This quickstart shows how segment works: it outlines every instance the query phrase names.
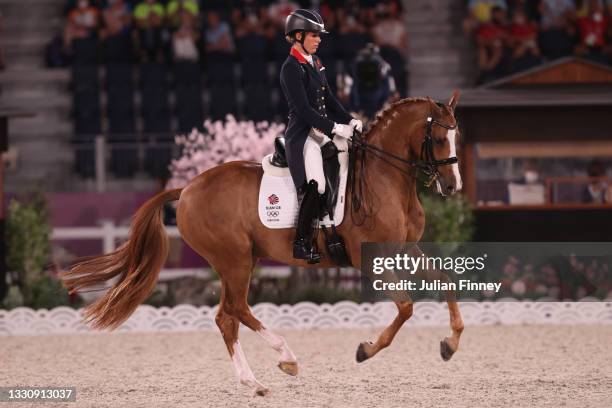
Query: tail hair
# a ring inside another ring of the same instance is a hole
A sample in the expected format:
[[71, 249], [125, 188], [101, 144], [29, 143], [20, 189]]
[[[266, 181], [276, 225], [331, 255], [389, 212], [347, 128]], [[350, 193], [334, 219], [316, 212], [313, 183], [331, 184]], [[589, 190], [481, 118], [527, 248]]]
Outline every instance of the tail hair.
[[180, 197], [181, 188], [162, 192], [155, 196], [142, 205], [134, 215], [128, 240], [112, 253], [83, 259], [72, 266], [70, 270], [61, 274], [61, 280], [70, 293], [75, 293], [84, 288], [105, 283], [109, 280], [118, 277], [112, 287], [99, 299], [85, 308], [84, 315], [85, 321], [97, 329], [109, 328], [114, 329], [123, 323], [154, 290], [160, 271], [168, 255], [168, 239], [163, 222], [162, 208], [166, 202], [176, 200]]

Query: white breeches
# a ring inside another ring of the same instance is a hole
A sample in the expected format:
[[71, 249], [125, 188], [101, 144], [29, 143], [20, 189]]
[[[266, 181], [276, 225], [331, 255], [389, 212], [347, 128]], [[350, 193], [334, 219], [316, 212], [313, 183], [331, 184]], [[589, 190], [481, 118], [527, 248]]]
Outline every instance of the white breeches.
[[[322, 195], [325, 191], [326, 184], [323, 167], [323, 161], [321, 151], [321, 147], [332, 139], [315, 129], [312, 129], [305, 143], [303, 152], [304, 157], [306, 180], [308, 182], [314, 179], [318, 185], [318, 192]], [[341, 137], [335, 137], [333, 141], [339, 151], [344, 152], [342, 154], [347, 154], [348, 150], [348, 141]]]
[[321, 151], [321, 146], [331, 140], [329, 137], [322, 133], [313, 129], [309, 134], [306, 140], [303, 151], [305, 167], [306, 179], [307, 182], [314, 179], [318, 184], [318, 192], [322, 195], [325, 191], [326, 184], [323, 167], [323, 161]]

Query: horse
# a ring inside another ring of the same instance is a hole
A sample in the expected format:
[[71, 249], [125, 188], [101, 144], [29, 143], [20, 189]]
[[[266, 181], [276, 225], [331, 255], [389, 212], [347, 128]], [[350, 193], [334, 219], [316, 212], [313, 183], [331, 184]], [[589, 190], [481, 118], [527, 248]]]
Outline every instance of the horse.
[[[134, 215], [128, 240], [111, 253], [86, 259], [75, 264], [60, 277], [70, 293], [114, 279], [114, 283], [104, 295], [85, 309], [83, 318], [95, 329], [115, 328], [125, 321], [152, 292], [168, 253], [168, 242], [162, 218], [163, 204], [178, 199], [176, 219], [178, 229], [184, 241], [208, 262], [218, 274], [222, 287], [218, 309], [215, 320], [221, 333], [240, 382], [253, 390], [256, 395], [266, 395], [270, 390], [256, 379], [248, 363], [239, 341], [239, 324], [243, 324], [261, 336], [279, 355], [278, 366], [284, 373], [294, 376], [298, 374], [298, 360], [283, 337], [263, 325], [251, 312], [247, 300], [252, 271], [260, 258], [268, 258], [290, 265], [309, 267], [306, 261], [292, 258], [292, 241], [295, 229], [267, 229], [260, 221], [258, 214], [258, 193], [263, 171], [260, 163], [235, 160], [210, 169], [197, 176], [184, 188], [161, 192], [143, 204]], [[461, 190], [461, 180], [456, 157], [458, 127], [454, 112], [460, 95], [456, 90], [446, 104], [426, 98], [408, 98], [396, 102], [381, 112], [361, 137], [353, 136], [350, 177], [345, 205], [350, 214], [338, 228], [339, 234], [344, 237], [348, 256], [354, 268], [361, 269], [361, 242], [418, 242], [424, 232], [425, 214], [417, 196], [415, 166], [427, 171], [439, 194], [449, 195]], [[358, 347], [356, 356], [358, 363], [371, 357], [390, 345], [401, 325], [413, 315], [413, 302], [408, 296], [394, 300], [398, 314], [374, 342], [363, 342]], [[442, 339], [440, 347], [442, 358], [447, 361], [457, 350], [464, 326], [455, 297], [446, 296], [450, 317], [451, 335]], [[329, 259], [324, 257], [319, 267], [337, 266]], [[322, 234], [317, 235], [318, 246], [323, 247]]]

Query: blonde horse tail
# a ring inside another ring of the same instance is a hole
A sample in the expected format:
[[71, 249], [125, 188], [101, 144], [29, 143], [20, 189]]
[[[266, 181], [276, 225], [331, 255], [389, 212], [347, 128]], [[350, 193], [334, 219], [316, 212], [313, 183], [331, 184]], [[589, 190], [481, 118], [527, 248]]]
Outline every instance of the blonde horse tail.
[[113, 252], [105, 255], [87, 258], [77, 263], [68, 271], [60, 275], [63, 283], [70, 293], [76, 293], [81, 289], [92, 285], [101, 284], [112, 278], [119, 277], [113, 286], [97, 301], [86, 307], [84, 314], [85, 319], [93, 328], [102, 329], [107, 328], [114, 329], [124, 322], [153, 291], [161, 269], [168, 255], [168, 240], [163, 221], [162, 210], [164, 203], [180, 199], [181, 188], [162, 192], [149, 200], [138, 209], [133, 219], [128, 240]]

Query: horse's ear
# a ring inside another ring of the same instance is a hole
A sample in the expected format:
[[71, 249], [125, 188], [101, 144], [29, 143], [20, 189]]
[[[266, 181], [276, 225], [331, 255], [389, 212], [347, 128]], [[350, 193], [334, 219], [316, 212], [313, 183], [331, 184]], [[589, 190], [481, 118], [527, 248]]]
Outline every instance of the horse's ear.
[[452, 112], [454, 112], [459, 100], [460, 93], [458, 90], [454, 90], [452, 94], [449, 102], [448, 105], [450, 108]]

